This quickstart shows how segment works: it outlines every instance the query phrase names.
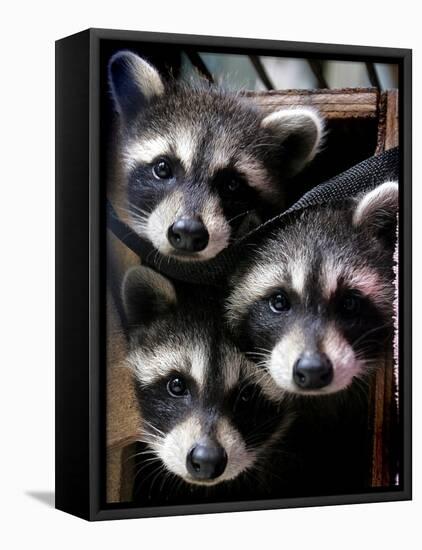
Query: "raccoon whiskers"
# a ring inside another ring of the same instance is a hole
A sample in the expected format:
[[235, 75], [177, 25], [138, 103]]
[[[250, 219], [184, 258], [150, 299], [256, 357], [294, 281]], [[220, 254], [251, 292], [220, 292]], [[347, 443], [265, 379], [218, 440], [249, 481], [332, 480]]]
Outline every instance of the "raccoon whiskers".
[[[143, 451], [137, 452], [127, 457], [126, 456], [125, 462], [126, 462], [140, 456], [151, 455], [153, 455], [153, 459], [154, 459], [158, 458], [156, 457], [154, 452], [152, 449], [148, 449]], [[145, 442], [144, 441], [140, 439], [138, 441], [141, 443]]]
[[[163, 492], [164, 488], [164, 487], [169, 480], [172, 480], [177, 477], [176, 476], [175, 474], [168, 470], [164, 473], [163, 479], [160, 485], [159, 491], [160, 493]], [[151, 489], [152, 491], [153, 482], [151, 485]]]
[[256, 346], [258, 347], [254, 348], [260, 351], [264, 352], [268, 354], [271, 354], [272, 352], [272, 350], [262, 347]]
[[251, 210], [247, 210], [227, 220], [227, 223], [231, 223], [237, 219], [241, 217], [245, 216], [251, 212]]
[[372, 328], [361, 335], [355, 340], [352, 343], [352, 347], [356, 347], [359, 342], [364, 339], [370, 334], [374, 332], [382, 330], [391, 326], [391, 321], [390, 321]]
[[[147, 483], [152, 477], [153, 483], [161, 475], [166, 471], [164, 466], [160, 461], [156, 468], [155, 468], [144, 478], [140, 481], [137, 489], [136, 494], [142, 493], [142, 486], [145, 485], [148, 487]], [[147, 498], [150, 499], [151, 495], [152, 484], [150, 482]], [[139, 476], [140, 471], [138, 471], [134, 477], [134, 482]]]
[[118, 205], [118, 209], [124, 213], [130, 216], [137, 216], [141, 218], [147, 218], [149, 215], [151, 213], [131, 203], [128, 208], [122, 205]]
[[[142, 480], [143, 483], [147, 483], [145, 482], [152, 477], [156, 472], [160, 472], [164, 470], [165, 468], [161, 461], [160, 461], [158, 457], [154, 460], [157, 462], [157, 466], [144, 478]], [[140, 467], [135, 473], [134, 476], [134, 482], [144, 470], [150, 467], [150, 463], [142, 463]]]
[[162, 490], [165, 483], [173, 474], [163, 465], [163, 471], [158, 471], [153, 479], [151, 480], [149, 492], [149, 496], [150, 498], [155, 483], [160, 477], [163, 473], [163, 477], [162, 481], [159, 492], [160, 491]]
[[[271, 417], [254, 427], [252, 431], [245, 440], [247, 446], [253, 446], [255, 442], [259, 441], [259, 438], [261, 438], [265, 428], [269, 427], [275, 423], [273, 422], [277, 422], [279, 426], [276, 432], [276, 440], [279, 441], [283, 436], [288, 427], [290, 426], [293, 421], [294, 417], [292, 414], [288, 414], [285, 418], [280, 418], [280, 413], [279, 411]], [[274, 429], [267, 433], [271, 436], [268, 443], [267, 447], [274, 443]]]
[[143, 418], [142, 420], [142, 424], [145, 424], [160, 436], [164, 438], [166, 434], [161, 430], [160, 430], [150, 422]]
[[258, 352], [245, 352], [245, 355], [248, 357], [262, 357], [266, 359], [268, 358], [268, 353]]

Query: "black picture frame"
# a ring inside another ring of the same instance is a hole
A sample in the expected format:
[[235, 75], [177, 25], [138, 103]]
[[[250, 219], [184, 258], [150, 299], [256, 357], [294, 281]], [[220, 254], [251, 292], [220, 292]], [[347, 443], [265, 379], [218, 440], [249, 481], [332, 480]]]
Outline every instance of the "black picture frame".
[[[412, 50], [374, 47], [307, 43], [99, 29], [89, 29], [56, 42], [56, 508], [88, 520], [100, 520], [328, 505], [407, 500], [412, 498], [411, 432], [412, 428], [411, 406], [411, 297], [411, 237], [412, 83]], [[399, 324], [401, 384], [400, 410], [403, 426], [403, 476], [400, 489], [348, 495], [202, 504], [147, 508], [117, 504], [106, 504], [104, 496], [105, 410], [105, 273], [101, 268], [105, 252], [105, 192], [102, 184], [99, 158], [100, 136], [100, 41], [136, 41], [160, 44], [169, 44], [260, 53], [335, 60], [372, 61], [399, 64], [399, 97], [401, 174], [400, 215], [400, 257], [399, 276], [400, 310]]]

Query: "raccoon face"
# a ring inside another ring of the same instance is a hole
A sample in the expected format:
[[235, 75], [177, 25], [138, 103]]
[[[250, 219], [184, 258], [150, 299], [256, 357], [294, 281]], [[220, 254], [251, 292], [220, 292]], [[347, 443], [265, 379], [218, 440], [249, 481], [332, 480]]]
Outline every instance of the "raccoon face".
[[293, 223], [268, 240], [254, 258], [251, 266], [234, 280], [232, 292], [227, 305], [229, 321], [243, 349], [270, 374], [280, 390], [302, 394], [326, 394], [336, 392], [349, 386], [355, 377], [362, 377], [371, 371], [383, 353], [392, 348], [393, 304], [394, 295], [393, 274], [393, 246], [395, 235], [398, 195], [398, 183], [387, 182], [362, 196], [350, 206], [338, 207], [321, 207], [304, 211]]
[[176, 82], [164, 83], [157, 71], [144, 60], [129, 52], [118, 52], [109, 62], [109, 76], [112, 93], [121, 123], [120, 159], [125, 200], [123, 215], [134, 231], [151, 242], [161, 254], [183, 260], [209, 260], [227, 247], [232, 240], [246, 233], [266, 217], [284, 206], [283, 181], [300, 171], [316, 154], [322, 133], [322, 123], [317, 113], [309, 109], [294, 109], [281, 111], [265, 116], [244, 99], [207, 86], [193, 88]]
[[192, 304], [184, 311], [170, 282], [148, 268], [138, 267], [130, 270], [125, 279], [123, 292], [129, 320], [133, 327], [131, 335], [131, 350], [128, 361], [135, 375], [139, 404], [143, 420], [143, 440], [168, 472], [175, 474], [189, 484], [212, 485], [234, 479], [263, 459], [273, 442], [278, 441], [289, 420], [286, 412], [280, 413], [280, 404], [265, 397], [256, 379], [257, 371], [234, 346], [220, 334], [220, 329], [212, 324], [212, 318], [201, 309], [198, 313], [192, 312]]

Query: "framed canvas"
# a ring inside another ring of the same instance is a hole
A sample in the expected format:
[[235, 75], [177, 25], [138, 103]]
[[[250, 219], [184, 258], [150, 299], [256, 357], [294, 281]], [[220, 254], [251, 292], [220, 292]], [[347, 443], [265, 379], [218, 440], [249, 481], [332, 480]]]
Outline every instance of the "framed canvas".
[[56, 42], [56, 508], [87, 519], [96, 520], [400, 500], [411, 499], [411, 50], [91, 29]]

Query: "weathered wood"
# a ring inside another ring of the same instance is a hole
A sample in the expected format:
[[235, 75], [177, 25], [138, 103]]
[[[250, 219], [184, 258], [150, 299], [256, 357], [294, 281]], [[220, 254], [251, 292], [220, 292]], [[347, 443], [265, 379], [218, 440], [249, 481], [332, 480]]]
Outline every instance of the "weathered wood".
[[[371, 487], [385, 487], [390, 486], [394, 483], [396, 454], [392, 448], [395, 441], [395, 434], [397, 426], [397, 406], [395, 398], [396, 388], [394, 372], [395, 367], [391, 350], [378, 369], [372, 387], [372, 412], [371, 416], [372, 444]], [[393, 90], [382, 93], [380, 97], [377, 154], [398, 145], [399, 139], [398, 90]]]
[[328, 119], [367, 118], [377, 118], [378, 114], [379, 94], [376, 89], [368, 88], [370, 89], [348, 89], [326, 90], [291, 90], [260, 92], [247, 92], [244, 94], [255, 102], [265, 111], [271, 112], [275, 109], [296, 106], [314, 106]]
[[398, 90], [391, 90], [381, 94], [379, 104], [378, 140], [376, 153], [379, 154], [384, 151], [399, 145], [399, 122], [398, 99]]
[[106, 443], [107, 447], [106, 466], [106, 493], [108, 502], [121, 502], [123, 493], [126, 498], [130, 487], [132, 484], [132, 465], [125, 462], [125, 450], [138, 439], [141, 422], [133, 385], [133, 379], [131, 371], [123, 365], [127, 352], [127, 347], [112, 293], [108, 289], [107, 296], [107, 370], [106, 391], [107, 397], [106, 420]]
[[398, 98], [398, 90], [387, 91], [387, 106], [386, 129], [385, 148], [386, 150], [395, 147], [399, 145], [399, 121]]

